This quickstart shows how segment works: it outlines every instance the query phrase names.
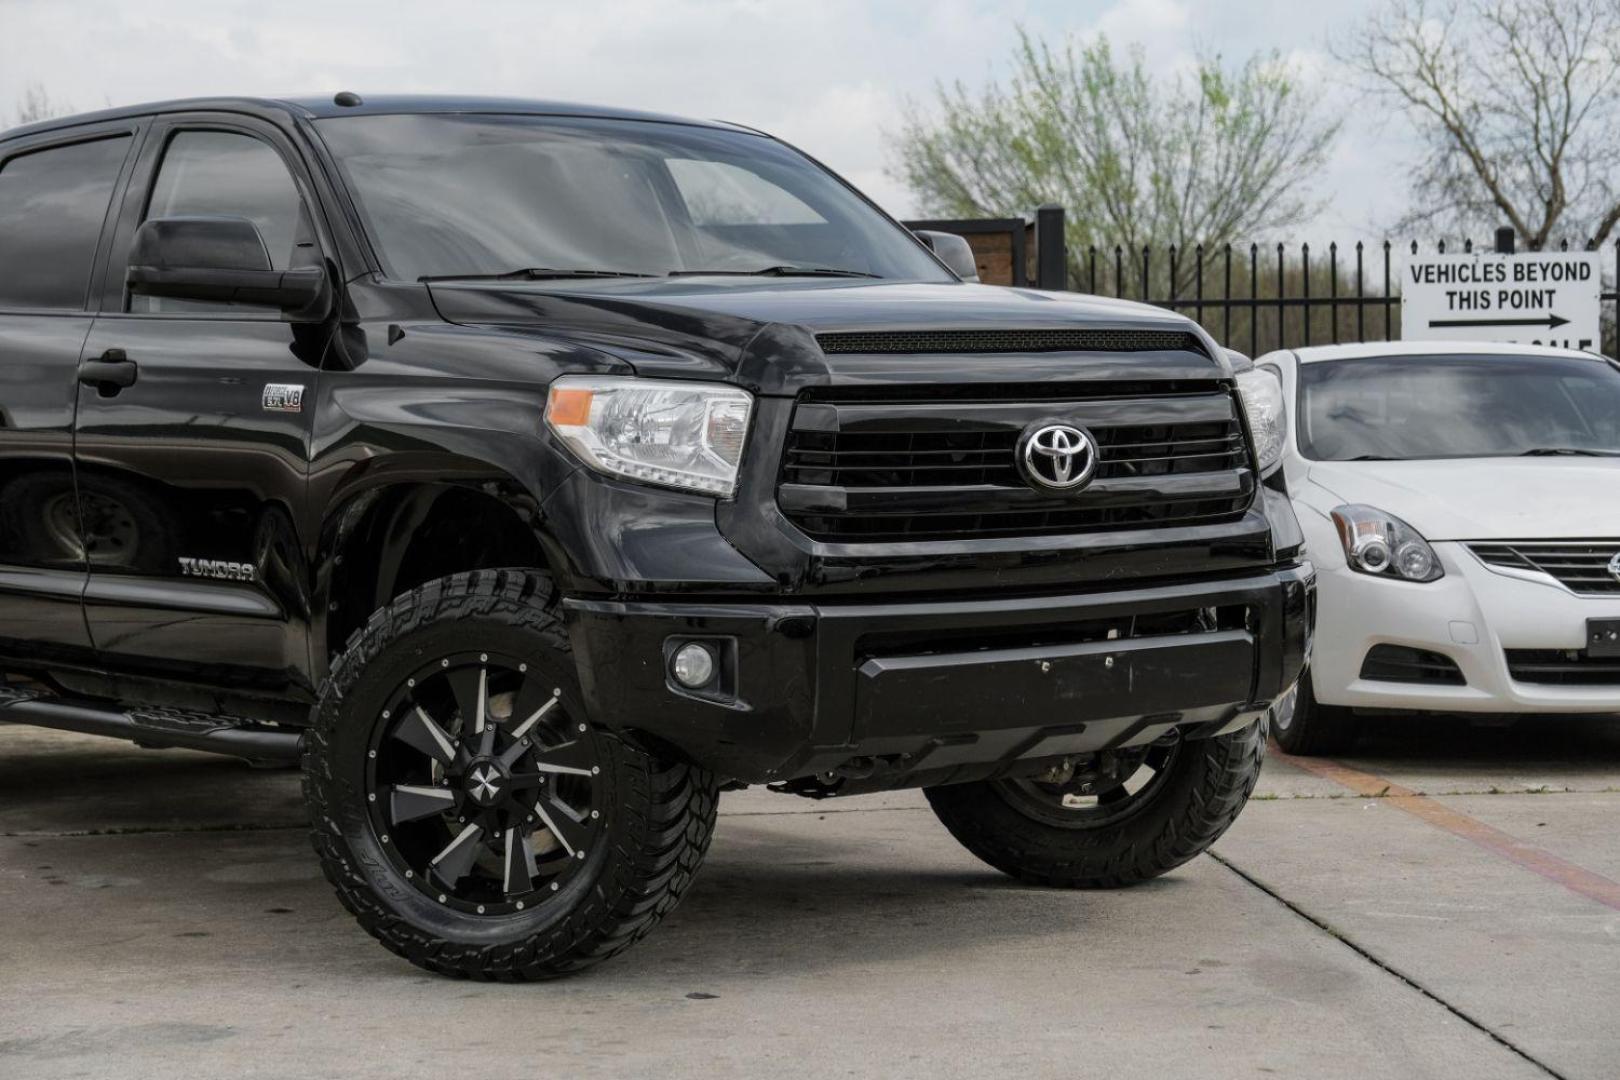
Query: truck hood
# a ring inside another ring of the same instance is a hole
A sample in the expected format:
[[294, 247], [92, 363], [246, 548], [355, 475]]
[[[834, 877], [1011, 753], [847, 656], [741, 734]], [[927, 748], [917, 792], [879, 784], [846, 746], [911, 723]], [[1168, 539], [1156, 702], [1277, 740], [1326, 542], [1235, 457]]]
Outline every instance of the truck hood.
[[1620, 458], [1490, 458], [1392, 462], [1312, 462], [1307, 469], [1308, 483], [1320, 491], [1300, 493], [1323, 513], [1342, 503], [1368, 504], [1403, 519], [1431, 541], [1620, 538]]
[[[747, 352], [771, 352], [788, 370], [809, 364], [826, 369], [836, 367], [814, 347], [813, 334], [831, 331], [1000, 328], [1043, 329], [1076, 327], [1176, 330], [1203, 335], [1192, 321], [1162, 309], [1126, 301], [1073, 294], [957, 283], [926, 283], [831, 279], [700, 276], [687, 278], [538, 282], [434, 282], [428, 286], [439, 315], [451, 323], [508, 328], [584, 342], [623, 359], [643, 374], [730, 379], [765, 389], [784, 372], [748, 371]], [[1181, 377], [1220, 377], [1226, 370], [1220, 352], [1204, 339], [1212, 358], [1180, 358], [1201, 370], [1176, 372]], [[983, 364], [999, 362], [999, 357], [979, 357]]]

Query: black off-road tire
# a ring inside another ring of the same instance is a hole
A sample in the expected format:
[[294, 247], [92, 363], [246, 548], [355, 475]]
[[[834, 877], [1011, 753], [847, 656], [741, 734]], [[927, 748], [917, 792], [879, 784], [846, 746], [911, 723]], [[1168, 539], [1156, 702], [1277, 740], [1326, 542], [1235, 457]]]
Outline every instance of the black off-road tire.
[[365, 759], [379, 701], [399, 673], [451, 651], [488, 648], [522, 656], [556, 682], [570, 716], [583, 717], [575, 673], [552, 582], [540, 573], [506, 570], [464, 574], [429, 582], [380, 609], [351, 637], [321, 691], [304, 758], [304, 793], [311, 816], [313, 845], [340, 900], [365, 930], [402, 958], [438, 974], [484, 980], [522, 981], [566, 975], [612, 957], [645, 936], [680, 901], [708, 848], [715, 821], [718, 788], [712, 774], [691, 765], [656, 758], [601, 728], [588, 729], [609, 796], [599, 842], [559, 893], [529, 909], [486, 917], [440, 906], [390, 861], [367, 809]]
[[1062, 827], [1032, 817], [1007, 796], [1006, 781], [983, 781], [925, 789], [925, 793], [938, 818], [958, 841], [983, 861], [1018, 880], [1031, 884], [1076, 888], [1115, 888], [1137, 884], [1172, 870], [1207, 850], [1237, 818], [1257, 782], [1265, 747], [1263, 725], [1258, 722], [1232, 734], [1182, 743], [1166, 769], [1166, 775], [1141, 805], [1116, 820], [1084, 827]]
[[1300, 681], [1291, 712], [1280, 703], [1270, 719], [1270, 730], [1279, 747], [1288, 754], [1303, 756], [1320, 756], [1346, 753], [1353, 747], [1360, 730], [1360, 722], [1352, 709], [1325, 705], [1316, 700], [1310, 672], [1307, 668]]

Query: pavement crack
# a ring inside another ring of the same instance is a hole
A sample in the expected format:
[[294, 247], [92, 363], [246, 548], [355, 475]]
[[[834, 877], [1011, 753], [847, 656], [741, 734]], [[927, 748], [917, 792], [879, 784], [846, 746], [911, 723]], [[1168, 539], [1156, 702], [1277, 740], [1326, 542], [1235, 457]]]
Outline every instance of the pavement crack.
[[1422, 983], [1415, 977], [1381, 958], [1346, 934], [1283, 895], [1277, 890], [1238, 866], [1228, 858], [1210, 850], [1209, 857], [1249, 885], [1266, 895], [1296, 916], [1337, 941], [1375, 967], [1406, 985], [1426, 999], [1435, 1003], [1467, 1025], [1485, 1035], [1507, 1050], [1555, 1080], [1572, 1080], [1565, 1074], [1560, 1072]]
[[813, 809], [727, 811], [720, 810], [719, 817], [745, 817], [811, 815], [865, 813], [918, 812], [931, 811], [929, 806], [874, 806], [872, 807], [849, 807], [837, 808], [829, 807]]
[[205, 824], [187, 827], [163, 826], [138, 826], [62, 831], [0, 831], [0, 838], [35, 839], [186, 835], [216, 833], [252, 833], [305, 830], [309, 827], [306, 823], [288, 824], [269, 824], [246, 823], [242, 824]]
[[1326, 793], [1261, 791], [1251, 796], [1251, 801], [1265, 802], [1278, 801], [1321, 801], [1371, 799], [1391, 799], [1416, 795], [1432, 798], [1487, 796], [1537, 796], [1587, 794], [1620, 794], [1620, 787], [1587, 788], [1542, 786], [1510, 789], [1495, 786], [1475, 789], [1452, 789], [1433, 791], [1422, 789], [1394, 789], [1391, 784], [1376, 791], [1362, 791], [1350, 790]]

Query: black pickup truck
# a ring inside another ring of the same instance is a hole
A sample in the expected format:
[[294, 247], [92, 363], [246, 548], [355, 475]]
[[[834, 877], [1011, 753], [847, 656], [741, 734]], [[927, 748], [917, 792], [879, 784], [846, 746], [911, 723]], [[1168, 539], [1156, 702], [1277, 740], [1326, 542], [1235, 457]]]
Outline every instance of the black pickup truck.
[[813, 159], [743, 127], [543, 102], [360, 97], [329, 100], [199, 100], [117, 109], [0, 134], [0, 719], [302, 766], [315, 849], [339, 897], [367, 931], [408, 960], [445, 974], [518, 980], [567, 973], [614, 954], [649, 931], [686, 890], [710, 841], [719, 791], [752, 784], [816, 799], [919, 786], [949, 831], [989, 864], [1025, 880], [1064, 886], [1121, 886], [1165, 872], [1204, 851], [1234, 819], [1256, 780], [1268, 708], [1295, 683], [1310, 647], [1314, 579], [1277, 470], [1281, 390], [1179, 315], [1120, 301], [979, 285], [960, 238], [908, 232]]

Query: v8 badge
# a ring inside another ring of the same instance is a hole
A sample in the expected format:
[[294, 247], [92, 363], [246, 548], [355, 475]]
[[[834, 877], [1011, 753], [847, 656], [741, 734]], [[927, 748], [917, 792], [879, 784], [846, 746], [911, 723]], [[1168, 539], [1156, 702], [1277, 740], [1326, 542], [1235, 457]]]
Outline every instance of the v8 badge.
[[269, 411], [301, 412], [304, 386], [300, 384], [273, 384], [265, 384], [262, 396], [262, 409]]

